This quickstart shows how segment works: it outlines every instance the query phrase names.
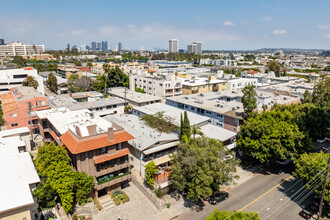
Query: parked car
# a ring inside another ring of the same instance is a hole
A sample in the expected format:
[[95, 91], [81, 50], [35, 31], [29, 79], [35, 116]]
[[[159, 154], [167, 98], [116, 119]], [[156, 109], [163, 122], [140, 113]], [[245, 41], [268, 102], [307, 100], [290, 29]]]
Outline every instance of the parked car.
[[227, 192], [223, 191], [219, 192], [217, 192], [208, 198], [209, 203], [213, 205], [215, 205], [224, 200], [228, 198], [229, 196], [229, 194]]
[[299, 215], [304, 218], [309, 220], [310, 219], [312, 218], [312, 214], [313, 214], [309, 208], [307, 207], [308, 208], [303, 208], [302, 211], [300, 211]]

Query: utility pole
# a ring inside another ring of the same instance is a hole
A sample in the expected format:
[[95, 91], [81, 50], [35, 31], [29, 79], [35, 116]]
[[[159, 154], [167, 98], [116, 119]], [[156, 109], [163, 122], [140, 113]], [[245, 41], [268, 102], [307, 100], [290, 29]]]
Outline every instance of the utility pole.
[[322, 215], [323, 203], [325, 191], [327, 179], [328, 179], [328, 174], [330, 166], [330, 155], [329, 158], [327, 168], [325, 175], [325, 179], [324, 181], [322, 193], [320, 203], [319, 209], [319, 213], [318, 220], [320, 220], [320, 219]]
[[125, 89], [124, 88], [125, 100], [124, 109], [124, 113], [126, 113], [126, 94], [127, 90], [126, 92], [126, 87], [124, 87]]

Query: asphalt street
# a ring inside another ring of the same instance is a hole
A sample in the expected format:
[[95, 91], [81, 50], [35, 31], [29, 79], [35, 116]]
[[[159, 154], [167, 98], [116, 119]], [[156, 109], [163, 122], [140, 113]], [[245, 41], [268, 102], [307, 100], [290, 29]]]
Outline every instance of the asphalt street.
[[224, 209], [229, 210], [242, 210], [258, 212], [261, 219], [277, 220], [282, 219], [299, 220], [304, 219], [297, 214], [302, 210], [296, 201], [291, 201], [290, 197], [298, 191], [301, 186], [301, 182], [293, 177], [289, 172], [273, 172], [261, 171], [258, 175], [236, 187], [228, 191], [230, 195], [228, 199], [216, 205], [210, 205], [207, 201], [202, 210], [198, 211], [193, 210], [182, 215], [178, 219], [185, 220], [197, 220], [204, 219], [216, 208], [220, 210]]

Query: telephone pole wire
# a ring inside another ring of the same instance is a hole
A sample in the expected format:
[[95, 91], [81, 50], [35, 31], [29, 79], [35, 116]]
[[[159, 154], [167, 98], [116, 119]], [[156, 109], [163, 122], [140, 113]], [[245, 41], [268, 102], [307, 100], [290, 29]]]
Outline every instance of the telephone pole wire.
[[322, 193], [320, 202], [319, 213], [318, 220], [320, 220], [320, 219], [322, 215], [323, 203], [326, 186], [326, 183], [328, 178], [328, 174], [330, 166], [330, 156], [329, 156], [327, 168], [325, 175], [325, 179], [324, 181]]

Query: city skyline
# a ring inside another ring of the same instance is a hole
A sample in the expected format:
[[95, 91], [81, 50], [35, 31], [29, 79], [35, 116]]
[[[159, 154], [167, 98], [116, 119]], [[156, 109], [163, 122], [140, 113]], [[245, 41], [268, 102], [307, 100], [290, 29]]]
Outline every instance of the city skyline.
[[[330, 19], [326, 8], [330, 8], [330, 2], [323, 0], [316, 2], [291, 0], [290, 2], [282, 0], [274, 2], [264, 1], [255, 1], [251, 2], [237, 0], [232, 2], [211, 1], [195, 4], [185, 1], [175, 2], [159, 2], [145, 1], [141, 2], [129, 1], [124, 3], [116, 2], [99, 1], [96, 3], [103, 6], [96, 11], [91, 11], [89, 1], [72, 1], [68, 2], [60, 1], [54, 5], [47, 2], [33, 1], [27, 5], [22, 1], [5, 2], [1, 5], [5, 8], [15, 8], [15, 12], [6, 9], [0, 17], [2, 21], [0, 25], [2, 32], [0, 37], [8, 41], [17, 41], [33, 44], [44, 44], [47, 49], [64, 49], [69, 41], [71, 45], [86, 44], [93, 41], [100, 42], [105, 39], [111, 43], [123, 42], [126, 48], [136, 49], [142, 46], [146, 49], [161, 48], [167, 48], [169, 39], [178, 39], [181, 45], [179, 49], [184, 48], [196, 39], [203, 41], [203, 49], [225, 50], [238, 49], [246, 50], [264, 48], [293, 48], [316, 49], [330, 49]], [[112, 8], [122, 8], [122, 10], [114, 11], [107, 13]], [[147, 10], [149, 13], [139, 13]], [[80, 12], [85, 12], [88, 16]], [[198, 13], [189, 13], [193, 11]], [[59, 14], [59, 10], [63, 12]]]

